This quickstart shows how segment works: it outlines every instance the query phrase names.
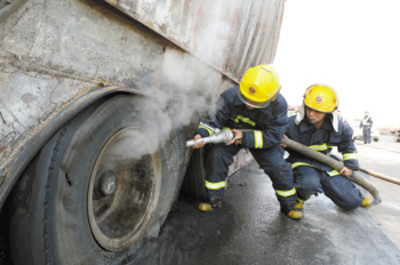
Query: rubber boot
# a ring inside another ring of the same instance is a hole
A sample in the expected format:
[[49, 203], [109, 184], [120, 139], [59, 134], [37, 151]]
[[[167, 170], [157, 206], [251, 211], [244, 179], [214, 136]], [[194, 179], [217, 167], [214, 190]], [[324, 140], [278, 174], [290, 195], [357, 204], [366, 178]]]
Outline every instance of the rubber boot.
[[371, 201], [368, 197], [364, 197], [363, 202], [362, 200], [361, 206], [366, 208], [370, 206], [372, 202]]
[[300, 199], [297, 197], [296, 199], [295, 208], [302, 211], [304, 206], [304, 201]]
[[281, 207], [281, 211], [290, 218], [294, 220], [298, 220], [302, 219], [303, 216], [302, 211], [297, 209], [293, 206], [289, 208], [283, 207]]
[[287, 213], [287, 216], [292, 219], [294, 220], [298, 220], [302, 219], [303, 215], [301, 211], [297, 209], [296, 210], [292, 210]]
[[198, 207], [199, 210], [205, 212], [212, 211], [213, 209], [222, 207], [222, 200], [217, 199], [213, 199], [208, 203], [209, 202], [204, 202], [199, 204]]

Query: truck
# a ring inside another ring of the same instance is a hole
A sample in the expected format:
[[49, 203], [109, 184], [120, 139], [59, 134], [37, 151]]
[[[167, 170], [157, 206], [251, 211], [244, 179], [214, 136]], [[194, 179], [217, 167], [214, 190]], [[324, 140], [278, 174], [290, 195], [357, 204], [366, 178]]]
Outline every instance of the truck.
[[[219, 1], [159, 0], [0, 0], [0, 185], [1, 229], [0, 244], [4, 254], [0, 258], [11, 264], [130, 264], [141, 251], [145, 251], [146, 242], [156, 237], [179, 193], [184, 188], [187, 193], [202, 193], [202, 184], [187, 184], [187, 178], [202, 176], [202, 156], [185, 147], [185, 143], [193, 134], [200, 119], [213, 114], [214, 104], [220, 92], [239, 83], [242, 75], [251, 66], [273, 62], [278, 43], [284, 8], [285, 0], [223, 0]], [[242, 165], [239, 156], [232, 168]]]
[[400, 142], [400, 128], [398, 127], [394, 128], [392, 128], [390, 129], [390, 133], [393, 138], [394, 141], [396, 142]]

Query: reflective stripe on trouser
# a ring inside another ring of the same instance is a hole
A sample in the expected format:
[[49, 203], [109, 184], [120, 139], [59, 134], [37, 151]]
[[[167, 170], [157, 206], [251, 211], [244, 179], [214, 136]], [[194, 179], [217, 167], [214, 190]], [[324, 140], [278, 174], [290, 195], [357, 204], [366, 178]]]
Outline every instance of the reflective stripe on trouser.
[[282, 210], [286, 213], [293, 209], [296, 202], [296, 190], [294, 186], [292, 169], [291, 168], [291, 164], [286, 162], [283, 157], [284, 149], [280, 145], [276, 145], [268, 149], [250, 149], [253, 156], [259, 165], [269, 177], [272, 181], [272, 185], [276, 193], [277, 198], [280, 203]]
[[226, 186], [226, 181], [215, 182], [211, 182], [206, 180], [205, 183], [205, 187], [210, 190], [215, 190], [224, 189]]
[[318, 192], [322, 192], [334, 202], [335, 204], [344, 209], [354, 209], [361, 205], [364, 196], [362, 194], [355, 186], [351, 180], [340, 174], [333, 177], [329, 176], [327, 172], [308, 166], [303, 165], [293, 168], [294, 180], [298, 198], [304, 201], [310, 198], [310, 197]]
[[275, 191], [278, 197], [279, 196], [284, 197], [288, 197], [292, 196], [296, 194], [296, 192], [295, 188], [293, 188], [289, 190], [275, 190]]
[[[292, 172], [290, 164], [283, 159], [283, 148], [277, 145], [268, 149], [250, 149], [251, 153], [258, 163], [259, 165], [270, 178], [277, 197], [281, 205], [282, 211], [287, 212], [293, 208], [296, 201], [296, 192], [294, 188]], [[233, 156], [243, 147], [234, 145], [216, 144], [218, 145], [210, 145], [206, 150], [205, 164], [207, 180], [208, 182], [213, 184], [220, 183], [226, 180], [229, 165], [233, 162]], [[206, 185], [210, 198], [215, 198], [222, 199], [224, 194], [224, 188], [212, 189]]]
[[[317, 167], [311, 164], [304, 162], [296, 162], [292, 164], [292, 169], [294, 169], [299, 166], [307, 166], [312, 167], [318, 169]], [[335, 175], [340, 175], [340, 172], [338, 170], [334, 169], [333, 169], [329, 171], [325, 171], [330, 177], [337, 176]]]
[[233, 161], [233, 157], [241, 148], [235, 145], [226, 146], [225, 144], [218, 144], [214, 145], [205, 145], [205, 159], [206, 181], [205, 185], [209, 195], [210, 199], [223, 199], [226, 184], [226, 180], [229, 168]]

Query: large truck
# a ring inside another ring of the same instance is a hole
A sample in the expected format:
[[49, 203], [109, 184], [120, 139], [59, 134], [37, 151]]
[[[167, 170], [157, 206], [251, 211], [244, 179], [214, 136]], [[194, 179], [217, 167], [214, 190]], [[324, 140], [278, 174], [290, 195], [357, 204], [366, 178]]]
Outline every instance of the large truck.
[[1, 246], [12, 254], [7, 261], [13, 264], [128, 264], [142, 251], [146, 241], [156, 237], [181, 188], [185, 175], [197, 175], [202, 161], [193, 161], [192, 152], [184, 143], [191, 138], [200, 118], [213, 114], [213, 105], [219, 93], [229, 87], [237, 85], [245, 71], [251, 66], [263, 63], [272, 63], [276, 52], [284, 8], [284, 0], [201, 0], [0, 0], [0, 164]]

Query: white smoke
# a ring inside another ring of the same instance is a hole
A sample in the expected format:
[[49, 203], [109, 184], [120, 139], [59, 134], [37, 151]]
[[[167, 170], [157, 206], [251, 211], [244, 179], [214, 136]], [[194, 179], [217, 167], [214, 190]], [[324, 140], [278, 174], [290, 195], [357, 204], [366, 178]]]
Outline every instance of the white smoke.
[[[217, 97], [221, 92], [234, 84], [231, 80], [224, 78], [222, 72], [225, 66], [226, 58], [231, 51], [228, 46], [231, 32], [229, 23], [224, 20], [231, 18], [224, 17], [223, 2], [204, 0], [211, 3], [199, 6], [214, 6], [211, 10], [200, 9], [197, 20], [189, 25], [181, 25], [182, 29], [187, 27], [188, 36], [181, 32], [182, 36], [186, 36], [185, 43], [186, 51], [168, 45], [165, 49], [158, 77], [143, 77], [137, 85], [141, 89], [152, 91], [154, 98], [148, 101], [142, 101], [140, 108], [149, 118], [155, 126], [151, 129], [152, 137], [162, 143], [168, 138], [171, 131], [175, 129], [181, 129], [193, 124], [201, 118], [212, 117], [215, 113]], [[170, 17], [159, 16], [157, 21], [172, 25], [172, 22], [168, 23]]]
[[[163, 143], [170, 136], [170, 132], [175, 129], [181, 129], [193, 124], [201, 118], [209, 117], [214, 114], [217, 100], [220, 93], [227, 88], [220, 73], [192, 56], [188, 54], [173, 48], [167, 48], [164, 54], [163, 61], [161, 66], [158, 87], [152, 87], [151, 90], [154, 97], [139, 101], [139, 108], [146, 118], [151, 129], [149, 129], [152, 139], [157, 139], [159, 143]], [[141, 89], [145, 86], [149, 86], [149, 80], [144, 78], [142, 83], [137, 84]]]

